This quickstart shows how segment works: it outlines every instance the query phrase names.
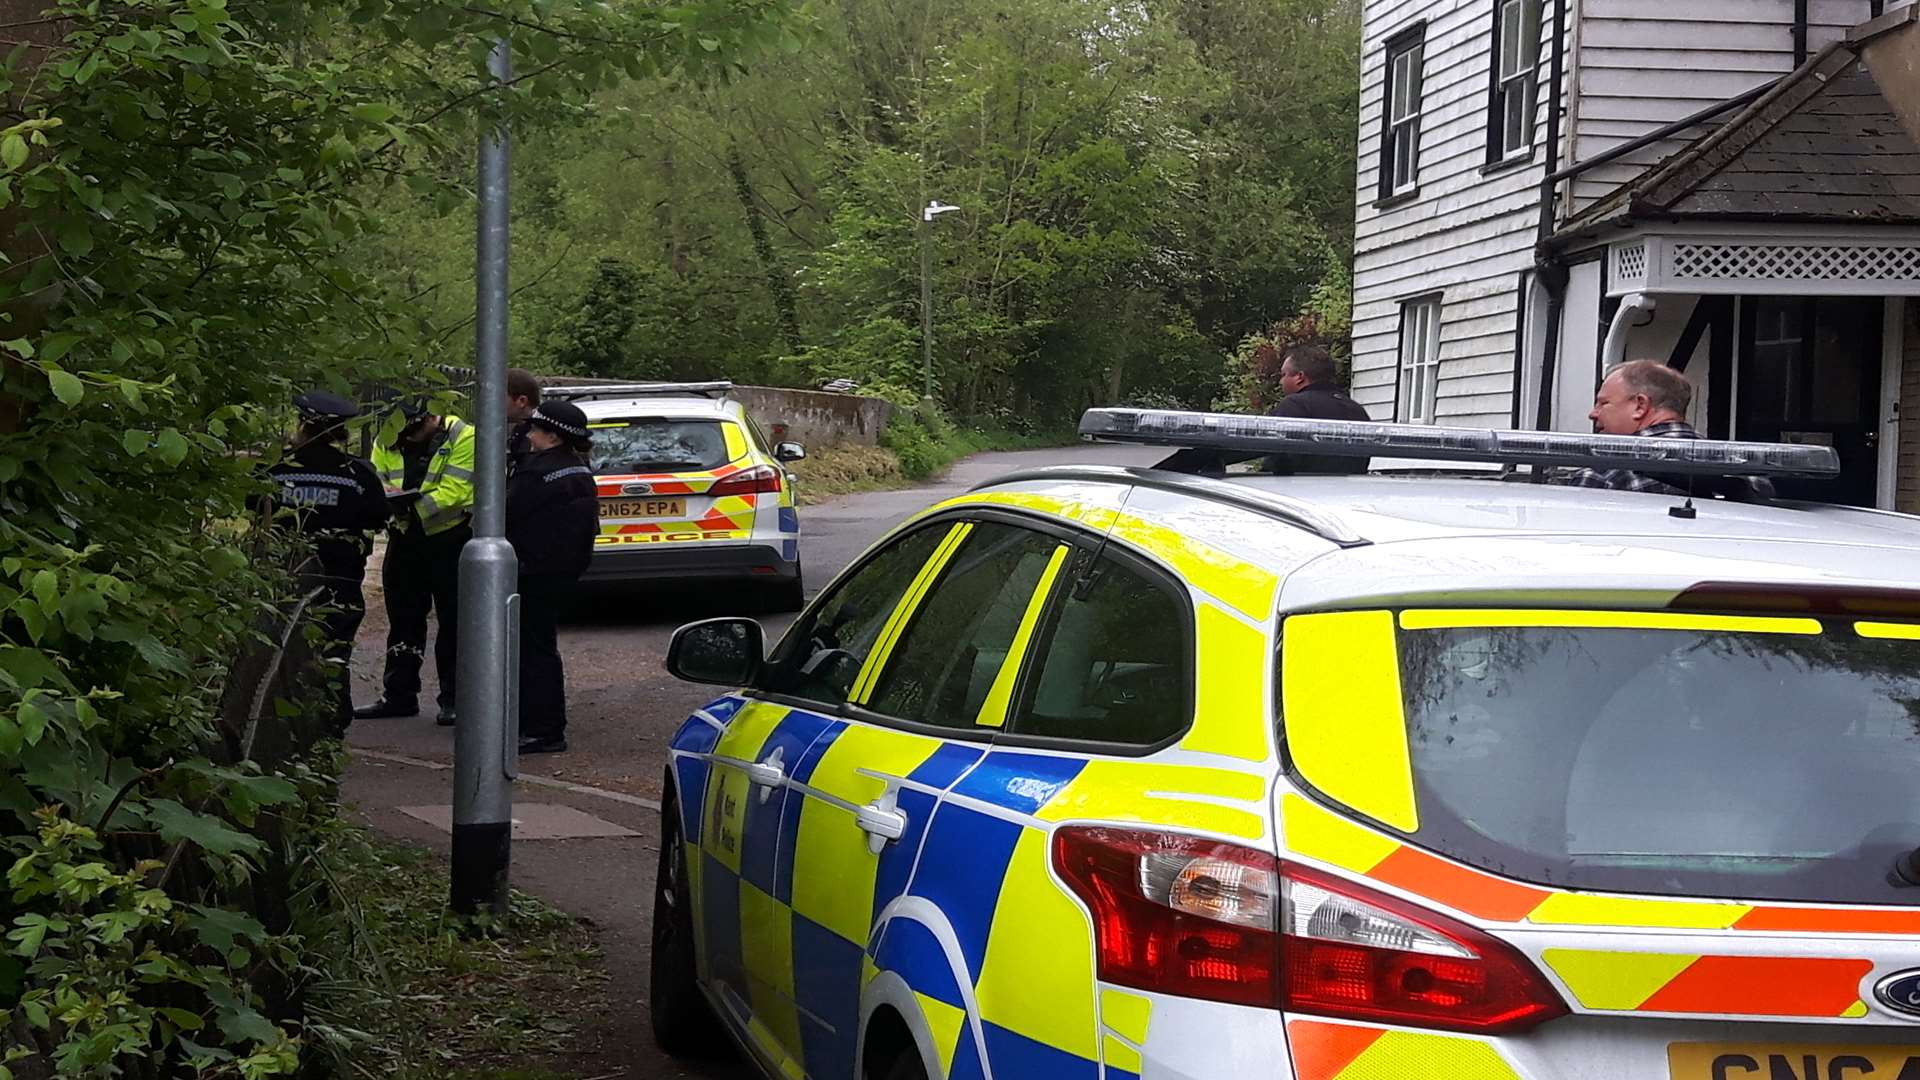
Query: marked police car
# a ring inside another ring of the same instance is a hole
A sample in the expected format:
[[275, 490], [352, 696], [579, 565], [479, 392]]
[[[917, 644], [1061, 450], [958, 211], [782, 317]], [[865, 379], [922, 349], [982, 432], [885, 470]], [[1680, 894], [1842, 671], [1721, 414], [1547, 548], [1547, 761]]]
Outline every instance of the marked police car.
[[[1917, 1080], [1920, 1066], [1920, 519], [1826, 505], [1697, 499], [1457, 478], [1202, 476], [1172, 470], [1062, 467], [1011, 475], [934, 507], [884, 539], [822, 594], [765, 660], [757, 623], [723, 618], [681, 628], [668, 662], [681, 678], [746, 686], [698, 711], [674, 738], [665, 795], [651, 1002], [658, 1041], [689, 1052], [728, 1032], [773, 1076], [870, 1080], [1292, 1077], [1296, 1080]], [[1090, 436], [1241, 454], [1300, 451], [1787, 478], [1837, 472], [1827, 448], [1423, 428], [1099, 409], [1082, 423]]]
[[593, 438], [591, 465], [598, 481], [601, 529], [585, 581], [737, 579], [763, 583], [776, 610], [798, 610], [805, 600], [794, 483], [784, 464], [806, 456], [798, 443], [770, 444], [738, 401], [729, 397], [730, 382], [563, 386], [546, 389], [546, 396], [574, 401], [587, 414]]

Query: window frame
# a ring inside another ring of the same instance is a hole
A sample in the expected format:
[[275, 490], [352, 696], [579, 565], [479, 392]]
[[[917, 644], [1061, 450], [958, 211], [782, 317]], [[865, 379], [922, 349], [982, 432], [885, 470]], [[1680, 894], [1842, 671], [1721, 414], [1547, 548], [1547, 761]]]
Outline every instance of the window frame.
[[[1438, 414], [1442, 335], [1444, 323], [1444, 293], [1429, 293], [1401, 300], [1396, 349], [1395, 420], [1401, 423], [1433, 425], [1438, 423]], [[1419, 309], [1431, 309], [1432, 315], [1426, 342], [1430, 347], [1430, 355], [1409, 358], [1409, 317]], [[1414, 409], [1420, 386], [1418, 381], [1424, 374], [1431, 377], [1431, 393], [1426, 415], [1418, 415]]]
[[[1494, 0], [1490, 35], [1487, 140], [1487, 168], [1495, 168], [1533, 159], [1538, 138], [1539, 68], [1541, 54], [1542, 0]], [[1517, 7], [1521, 24], [1520, 53], [1514, 70], [1507, 71], [1508, 48], [1513, 39], [1506, 33], [1508, 12]], [[1509, 144], [1507, 125], [1512, 100], [1516, 94], [1524, 104], [1525, 119], [1521, 141]], [[1528, 25], [1533, 29], [1530, 35], [1525, 32]]]
[[[1149, 556], [1101, 536], [1092, 545], [1080, 544], [1071, 566], [1048, 601], [1024, 657], [1010, 702], [1006, 729], [999, 734], [997, 743], [1021, 748], [1063, 750], [1106, 757], [1147, 757], [1176, 745], [1190, 733], [1196, 719], [1198, 699], [1196, 612], [1191, 591], [1183, 585], [1177, 575]], [[1052, 642], [1082, 559], [1092, 560], [1109, 557], [1175, 600], [1181, 613], [1183, 695], [1187, 703], [1185, 722], [1164, 739], [1152, 744], [1137, 744], [1059, 736], [1026, 735], [1015, 730], [1018, 718], [1029, 708], [1038, 689], [1038, 662]]]
[[[1394, 205], [1417, 198], [1419, 192], [1421, 127], [1423, 116], [1426, 21], [1421, 19], [1388, 38], [1384, 46], [1378, 173], [1378, 205]], [[1405, 78], [1396, 79], [1395, 72], [1403, 59], [1407, 59], [1412, 88], [1407, 97], [1408, 114], [1396, 118], [1396, 101]], [[1403, 183], [1396, 175], [1401, 137], [1407, 140], [1407, 173]]]
[[[928, 529], [944, 532], [961, 523], [1009, 525], [1049, 537], [1075, 548], [1069, 564], [1081, 549], [1098, 543], [1101, 535], [1087, 533], [1046, 517], [1002, 509], [967, 506], [927, 517], [886, 538], [835, 578], [834, 582], [809, 604], [804, 614], [791, 625], [769, 657], [764, 672], [772, 673], [788, 644], [826, 606], [851, 577], [910, 536]], [[827, 703], [766, 689], [763, 677], [743, 693], [751, 699], [784, 705], [821, 715], [935, 738], [987, 744], [1003, 736], [999, 728], [974, 725], [959, 727], [923, 723], [892, 716], [851, 702]], [[1071, 585], [1071, 574], [1063, 572], [1056, 580], [1043, 612], [1053, 609], [1062, 590]], [[1034, 651], [1031, 643], [1016, 679], [1010, 709], [1019, 703], [1028, 662]], [[1045, 625], [1045, 614], [1032, 639], [1038, 643]], [[884, 665], [875, 675], [875, 682], [886, 669]], [[940, 579], [936, 577], [928, 589], [936, 588]], [[902, 627], [903, 636], [912, 623]]]

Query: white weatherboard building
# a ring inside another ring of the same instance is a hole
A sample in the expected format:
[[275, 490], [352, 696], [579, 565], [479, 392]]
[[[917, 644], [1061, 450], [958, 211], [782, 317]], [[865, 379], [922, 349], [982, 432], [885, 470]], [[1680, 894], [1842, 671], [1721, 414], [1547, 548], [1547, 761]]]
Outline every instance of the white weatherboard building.
[[1697, 390], [1693, 422], [1708, 436], [1830, 444], [1841, 454], [1843, 479], [1803, 493], [1854, 504], [1920, 511], [1920, 5], [1892, 0], [1366, 0], [1356, 227], [1354, 395], [1378, 420], [1582, 431], [1601, 371], [1622, 359], [1656, 358], [1684, 371]]

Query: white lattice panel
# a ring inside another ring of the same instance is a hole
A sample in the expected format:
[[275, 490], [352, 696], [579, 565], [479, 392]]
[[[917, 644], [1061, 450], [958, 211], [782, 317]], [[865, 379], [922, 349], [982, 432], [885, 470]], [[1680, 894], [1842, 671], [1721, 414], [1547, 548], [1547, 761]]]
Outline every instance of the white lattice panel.
[[1675, 287], [1688, 280], [1703, 282], [1792, 282], [1811, 286], [1856, 283], [1861, 285], [1896, 284], [1911, 286], [1920, 280], [1920, 243], [1818, 244], [1776, 244], [1675, 240], [1670, 243], [1668, 279]]
[[1616, 289], [1633, 289], [1645, 284], [1648, 270], [1648, 251], [1646, 241], [1636, 240], [1614, 245], [1611, 250], [1612, 257], [1611, 280]]

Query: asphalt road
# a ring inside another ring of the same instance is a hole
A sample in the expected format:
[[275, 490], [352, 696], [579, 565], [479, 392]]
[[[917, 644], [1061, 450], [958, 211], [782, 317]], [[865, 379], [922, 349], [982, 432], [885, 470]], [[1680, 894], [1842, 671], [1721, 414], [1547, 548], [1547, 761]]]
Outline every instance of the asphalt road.
[[[555, 1072], [593, 1079], [699, 1077], [705, 1080], [748, 1080], [749, 1072], [739, 1062], [675, 1063], [654, 1049], [647, 1026], [646, 997], [653, 876], [658, 855], [656, 805], [666, 742], [691, 710], [713, 697], [713, 690], [673, 681], [663, 670], [664, 650], [674, 626], [699, 618], [738, 612], [741, 596], [723, 591], [651, 589], [593, 593], [583, 616], [562, 627], [561, 642], [568, 675], [570, 706], [569, 753], [523, 759], [521, 774], [542, 779], [516, 786], [516, 817], [533, 817], [536, 803], [568, 807], [629, 831], [625, 836], [515, 842], [512, 883], [593, 924], [611, 973], [612, 1012], [582, 1019], [585, 1031], [578, 1052], [536, 1063]], [[1161, 455], [1157, 450], [1082, 446], [1048, 450], [980, 455], [961, 463], [941, 482], [906, 490], [846, 496], [802, 510], [803, 556], [810, 588], [819, 589], [896, 523], [926, 506], [1006, 472], [1054, 463], [1147, 464]], [[390, 834], [445, 852], [444, 831], [401, 810], [451, 802], [452, 732], [424, 717], [356, 723], [348, 741], [356, 752], [342, 795], [363, 820]], [[374, 697], [385, 628], [377, 588], [369, 586], [369, 616], [355, 654], [357, 702]], [[792, 616], [765, 619], [770, 638], [785, 629]], [[434, 698], [430, 661], [424, 703]]]

